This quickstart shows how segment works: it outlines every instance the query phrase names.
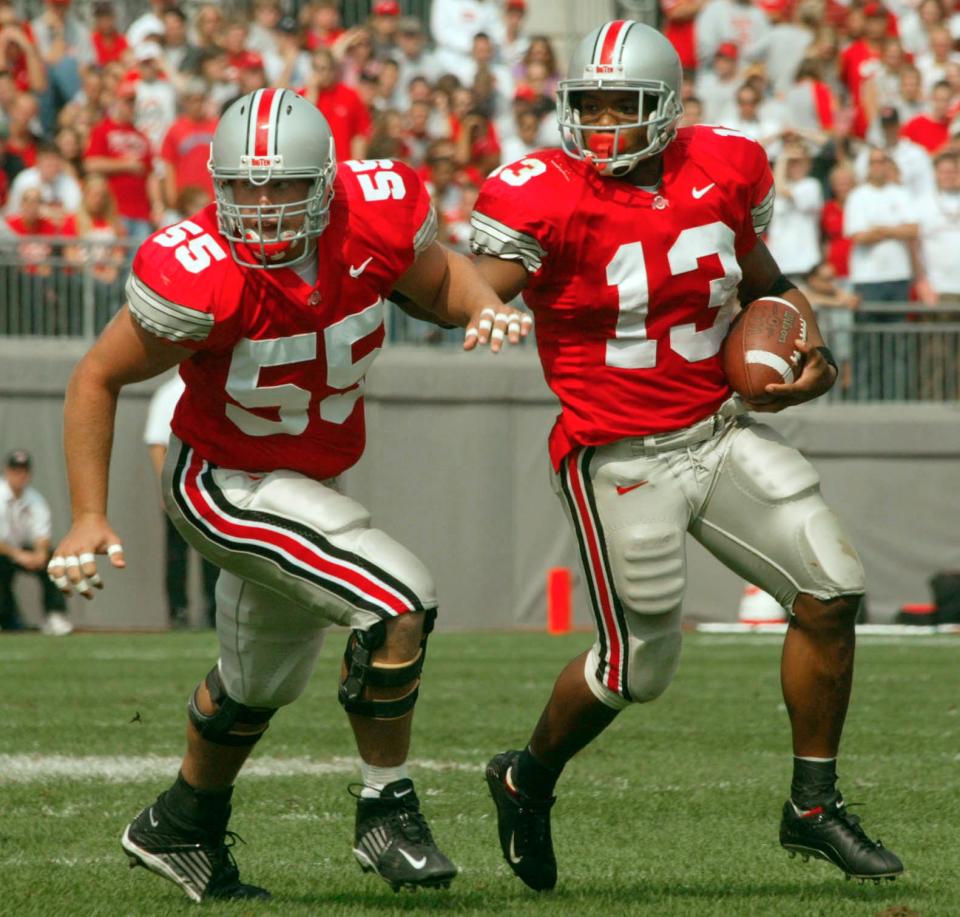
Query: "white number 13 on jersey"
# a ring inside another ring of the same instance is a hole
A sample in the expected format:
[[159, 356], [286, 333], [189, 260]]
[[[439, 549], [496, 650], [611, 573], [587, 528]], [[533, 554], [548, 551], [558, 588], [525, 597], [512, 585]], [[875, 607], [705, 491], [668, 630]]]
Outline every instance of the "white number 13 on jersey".
[[[677, 325], [670, 329], [669, 342], [671, 349], [690, 362], [704, 360], [718, 353], [730, 321], [729, 310], [719, 308], [729, 301], [743, 275], [735, 256], [733, 230], [720, 221], [683, 230], [667, 254], [671, 276], [677, 276], [697, 269], [702, 258], [715, 254], [719, 256], [724, 275], [711, 281], [708, 308], [719, 310], [712, 325], [700, 331], [692, 324]], [[618, 320], [614, 339], [606, 341], [605, 365], [625, 369], [649, 369], [656, 366], [658, 341], [648, 338], [646, 324], [649, 305], [649, 282], [642, 241], [620, 245], [606, 269], [607, 284], [617, 287], [619, 303]]]

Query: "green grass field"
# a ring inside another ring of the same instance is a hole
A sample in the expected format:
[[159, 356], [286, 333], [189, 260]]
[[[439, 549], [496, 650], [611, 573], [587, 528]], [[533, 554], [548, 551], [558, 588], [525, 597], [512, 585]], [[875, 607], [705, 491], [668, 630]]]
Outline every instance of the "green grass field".
[[[847, 803], [863, 802], [864, 825], [898, 852], [908, 867], [902, 880], [877, 886], [847, 881], [827, 863], [788, 858], [777, 843], [778, 816], [790, 782], [788, 726], [778, 687], [778, 639], [687, 636], [680, 674], [658, 703], [626, 711], [606, 734], [570, 765], [560, 784], [553, 825], [561, 878], [555, 893], [538, 897], [510, 874], [500, 855], [481, 768], [492, 753], [524, 742], [561, 665], [588, 644], [588, 636], [438, 634], [432, 639], [414, 737], [412, 774], [438, 840], [463, 870], [449, 891], [393, 893], [381, 880], [361, 873], [350, 852], [354, 805], [345, 787], [357, 778], [351, 736], [334, 694], [342, 634], [332, 635], [310, 689], [296, 705], [279, 713], [237, 788], [232, 826], [247, 842], [236, 850], [242, 876], [273, 891], [271, 903], [205, 903], [205, 913], [311, 915], [419, 914], [588, 915], [925, 915], [960, 915], [957, 851], [960, 774], [957, 660], [960, 644], [954, 639], [862, 640], [840, 772]], [[216, 657], [215, 639], [205, 632], [162, 635], [79, 635], [60, 641], [33, 635], [0, 638], [0, 915], [168, 915], [189, 913], [194, 906], [173, 885], [141, 869], [129, 871], [118, 841], [123, 825], [171, 781], [182, 748], [186, 696]]]

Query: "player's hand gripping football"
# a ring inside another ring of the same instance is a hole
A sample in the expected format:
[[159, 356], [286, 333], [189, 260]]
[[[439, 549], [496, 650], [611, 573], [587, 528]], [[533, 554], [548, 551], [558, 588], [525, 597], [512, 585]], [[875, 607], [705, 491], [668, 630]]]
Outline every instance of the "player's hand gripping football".
[[96, 555], [106, 555], [115, 568], [125, 568], [124, 552], [118, 537], [104, 515], [88, 514], [75, 520], [70, 530], [57, 547], [47, 567], [48, 575], [56, 587], [66, 595], [72, 595], [74, 589], [88, 600], [94, 597], [93, 589], [103, 589], [103, 584], [96, 567]]
[[824, 358], [813, 343], [797, 339], [794, 343], [802, 358], [800, 376], [793, 383], [770, 384], [765, 387], [765, 391], [772, 399], [761, 404], [748, 403], [749, 410], [759, 412], [779, 412], [788, 407], [807, 402], [827, 392], [833, 385], [838, 373]]
[[533, 326], [533, 319], [530, 314], [508, 306], [504, 306], [498, 309], [484, 307], [477, 312], [466, 326], [463, 347], [468, 351], [489, 343], [490, 350], [495, 353], [500, 352], [505, 340], [512, 344], [518, 344], [522, 338], [526, 337]]

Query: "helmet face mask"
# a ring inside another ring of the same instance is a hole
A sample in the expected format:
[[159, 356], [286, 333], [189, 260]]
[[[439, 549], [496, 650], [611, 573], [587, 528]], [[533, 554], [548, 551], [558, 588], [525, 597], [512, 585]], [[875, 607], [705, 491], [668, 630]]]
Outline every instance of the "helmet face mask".
[[[336, 170], [335, 149], [330, 129], [318, 108], [289, 90], [258, 90], [237, 100], [223, 115], [213, 138], [209, 166], [214, 182], [219, 229], [229, 243], [234, 260], [248, 268], [271, 269], [294, 266], [312, 255], [310, 241], [320, 236], [327, 227]], [[296, 200], [285, 200], [281, 189], [293, 181], [306, 181], [307, 194]], [[240, 181], [252, 189], [255, 203], [237, 202], [236, 187]]]
[[[558, 113], [563, 150], [572, 157], [590, 162], [601, 175], [621, 177], [630, 172], [638, 162], [660, 154], [674, 137], [683, 109], [680, 101], [681, 67], [677, 54], [667, 39], [653, 28], [627, 20], [608, 23], [586, 36], [576, 48], [571, 60], [568, 79], [560, 81]], [[579, 108], [584, 95], [605, 92], [637, 92], [636, 117], [632, 120], [617, 118], [615, 124], [585, 124]], [[629, 141], [625, 133], [633, 131], [646, 142]]]

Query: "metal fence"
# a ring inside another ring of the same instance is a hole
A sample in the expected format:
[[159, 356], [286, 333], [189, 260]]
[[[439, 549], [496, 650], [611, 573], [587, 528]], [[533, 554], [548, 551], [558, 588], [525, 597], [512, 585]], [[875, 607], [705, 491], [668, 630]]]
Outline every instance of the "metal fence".
[[[840, 378], [827, 397], [842, 402], [895, 401], [951, 401], [960, 399], [960, 305], [929, 308], [906, 304], [863, 304], [855, 311], [825, 308], [818, 311], [818, 322], [840, 365]], [[41, 237], [11, 237], [0, 239], [0, 336], [94, 339], [124, 303], [124, 285], [132, 254], [131, 245], [118, 240]], [[446, 330], [415, 320], [394, 306], [387, 313], [387, 342], [458, 348], [462, 346], [463, 334], [460, 329]]]

